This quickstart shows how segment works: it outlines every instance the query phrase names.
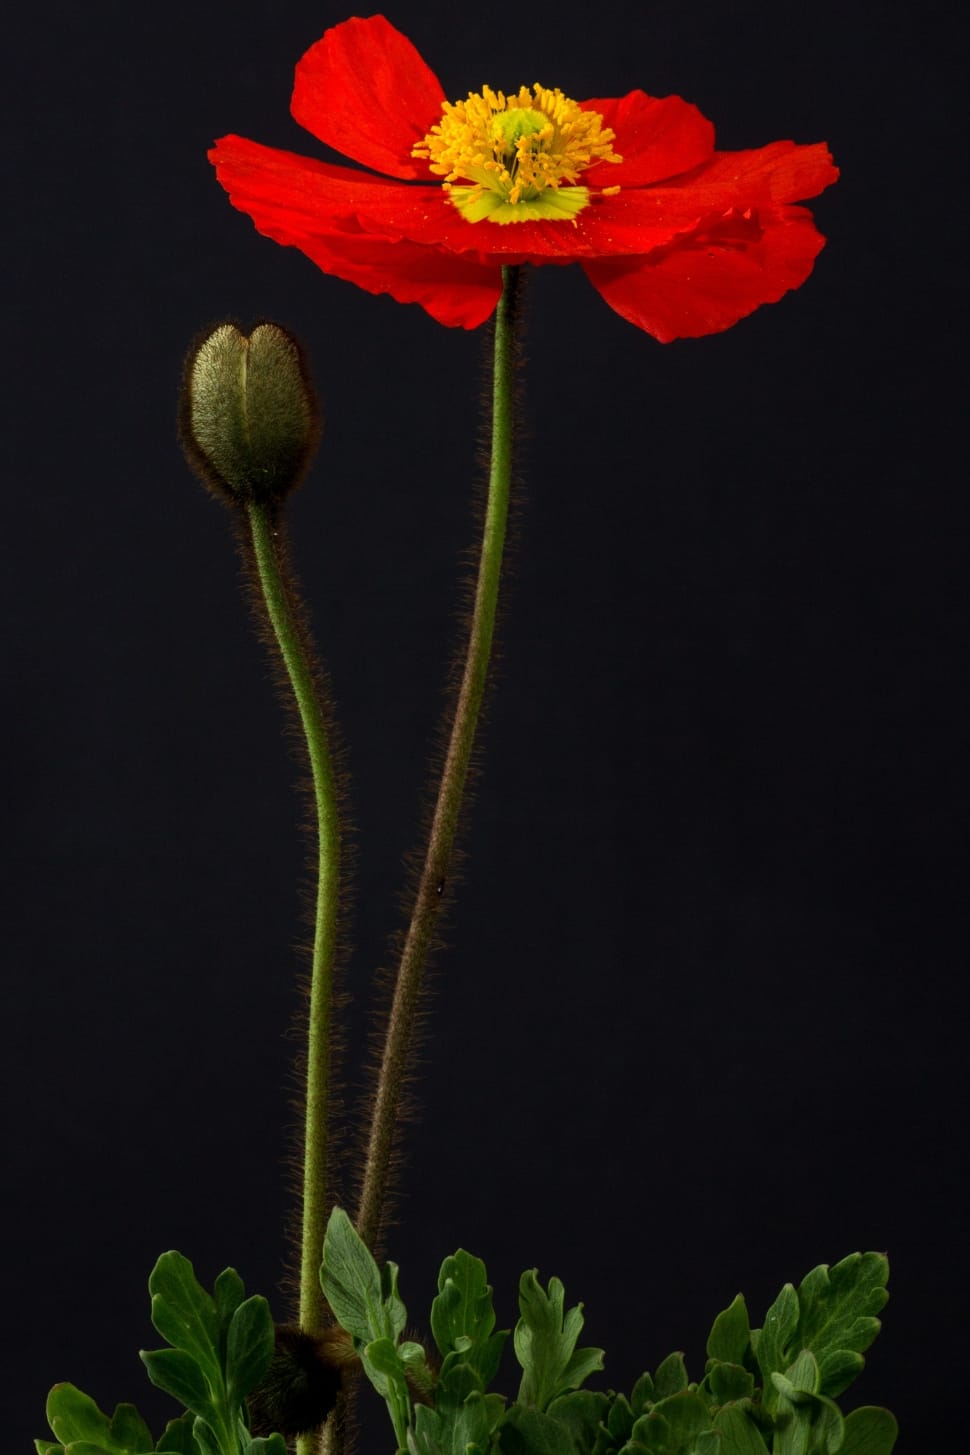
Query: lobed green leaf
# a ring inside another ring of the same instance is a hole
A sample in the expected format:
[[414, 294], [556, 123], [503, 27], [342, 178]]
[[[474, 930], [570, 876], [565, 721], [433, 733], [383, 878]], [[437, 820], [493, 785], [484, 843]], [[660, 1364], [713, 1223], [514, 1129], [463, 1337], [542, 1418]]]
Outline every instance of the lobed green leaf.
[[888, 1260], [881, 1253], [853, 1253], [834, 1266], [820, 1265], [807, 1274], [798, 1291], [800, 1314], [797, 1333], [799, 1347], [811, 1349], [819, 1364], [821, 1372], [821, 1392], [831, 1396], [841, 1393], [864, 1365], [861, 1355], [871, 1344], [880, 1330], [880, 1320], [876, 1317], [887, 1301]]
[[94, 1400], [72, 1384], [65, 1382], [54, 1386], [47, 1400], [47, 1416], [49, 1424], [61, 1447], [84, 1445], [95, 1447], [109, 1455], [145, 1455], [154, 1449], [154, 1442], [146, 1423], [132, 1404], [119, 1404], [110, 1420]]
[[221, 1382], [221, 1363], [219, 1357], [219, 1319], [213, 1298], [198, 1283], [191, 1262], [174, 1249], [160, 1256], [149, 1278], [149, 1289], [152, 1295], [151, 1317], [154, 1327], [171, 1346], [190, 1356], [215, 1390]]
[[93, 1399], [71, 1383], [64, 1382], [56, 1385], [51, 1389], [47, 1400], [46, 1413], [49, 1426], [62, 1445], [67, 1445], [77, 1440], [97, 1440], [107, 1433], [110, 1421]]
[[514, 1333], [515, 1352], [523, 1371], [518, 1396], [519, 1403], [544, 1410], [557, 1395], [579, 1387], [591, 1373], [603, 1368], [603, 1350], [595, 1348], [576, 1349], [575, 1345], [583, 1325], [582, 1305], [577, 1305], [564, 1314], [564, 1287], [559, 1279], [551, 1278], [547, 1293], [539, 1283], [536, 1269], [522, 1274], [519, 1293], [520, 1317]]
[[496, 1320], [491, 1287], [487, 1282], [485, 1263], [460, 1248], [453, 1256], [444, 1260], [438, 1276], [438, 1294], [432, 1303], [431, 1325], [436, 1344], [443, 1357], [457, 1352], [475, 1369], [485, 1389], [496, 1374], [509, 1331], [493, 1332]]

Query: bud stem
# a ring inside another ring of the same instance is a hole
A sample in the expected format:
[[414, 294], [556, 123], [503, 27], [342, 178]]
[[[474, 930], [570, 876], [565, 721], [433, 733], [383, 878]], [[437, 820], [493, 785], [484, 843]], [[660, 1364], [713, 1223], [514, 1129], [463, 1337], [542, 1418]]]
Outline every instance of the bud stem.
[[299, 1324], [306, 1333], [319, 1333], [324, 1324], [319, 1269], [328, 1212], [327, 1126], [334, 968], [337, 939], [340, 856], [340, 832], [335, 781], [323, 708], [300, 624], [301, 611], [291, 576], [283, 570], [278, 509], [255, 501], [246, 506], [257, 573], [269, 618], [292, 689], [303, 729], [311, 769], [317, 821], [318, 872], [306, 1049], [305, 1122], [299, 1308]]
[[399, 965], [375, 1095], [357, 1223], [358, 1232], [368, 1246], [375, 1246], [379, 1239], [402, 1085], [406, 1072], [424, 969], [433, 944], [435, 928], [448, 875], [466, 780], [487, 676], [495, 621], [511, 485], [517, 307], [521, 268], [503, 267], [503, 289], [495, 317], [492, 398], [491, 457], [487, 506], [471, 626], [461, 683], [417, 894]]

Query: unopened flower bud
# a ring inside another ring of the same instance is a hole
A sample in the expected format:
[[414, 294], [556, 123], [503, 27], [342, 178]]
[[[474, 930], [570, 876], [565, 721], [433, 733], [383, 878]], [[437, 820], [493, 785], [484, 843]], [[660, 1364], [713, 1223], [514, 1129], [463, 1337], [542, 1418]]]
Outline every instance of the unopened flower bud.
[[248, 1398], [251, 1432], [264, 1438], [277, 1431], [287, 1437], [308, 1433], [322, 1425], [336, 1403], [344, 1367], [358, 1363], [350, 1336], [339, 1328], [326, 1329], [314, 1336], [293, 1325], [277, 1325], [275, 1331], [275, 1350], [271, 1364], [261, 1384]]
[[275, 323], [260, 323], [247, 338], [228, 321], [208, 332], [193, 346], [186, 361], [180, 400], [180, 437], [187, 459], [205, 485], [233, 505], [278, 503], [301, 482], [315, 448], [320, 432], [318, 404], [302, 348], [290, 333]]

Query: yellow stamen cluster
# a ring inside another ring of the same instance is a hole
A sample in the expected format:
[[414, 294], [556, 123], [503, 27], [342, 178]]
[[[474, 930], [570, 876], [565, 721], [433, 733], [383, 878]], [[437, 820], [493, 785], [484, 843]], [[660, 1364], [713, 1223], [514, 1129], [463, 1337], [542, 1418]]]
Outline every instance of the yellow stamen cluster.
[[411, 155], [428, 159], [431, 171], [443, 177], [450, 199], [467, 220], [503, 223], [541, 218], [571, 221], [590, 201], [587, 187], [573, 185], [584, 170], [597, 162], [621, 162], [610, 146], [616, 136], [597, 112], [583, 110], [561, 92], [536, 85], [509, 96], [485, 86], [480, 93], [470, 93], [466, 101], [443, 104], [443, 117], [414, 149]]

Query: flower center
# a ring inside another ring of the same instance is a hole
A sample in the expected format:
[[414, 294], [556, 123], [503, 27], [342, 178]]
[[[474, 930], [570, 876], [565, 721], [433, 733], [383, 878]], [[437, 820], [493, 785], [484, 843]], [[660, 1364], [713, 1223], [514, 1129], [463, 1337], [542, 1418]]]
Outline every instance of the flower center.
[[560, 91], [536, 85], [509, 97], [484, 85], [480, 93], [469, 93], [468, 100], [442, 104], [442, 118], [412, 150], [412, 156], [427, 158], [432, 172], [445, 178], [444, 187], [450, 200], [471, 223], [486, 220], [501, 224], [529, 220], [572, 220], [590, 202], [589, 188], [575, 183], [583, 170], [599, 162], [621, 162], [610, 146], [615, 137], [599, 113], [583, 109]]

